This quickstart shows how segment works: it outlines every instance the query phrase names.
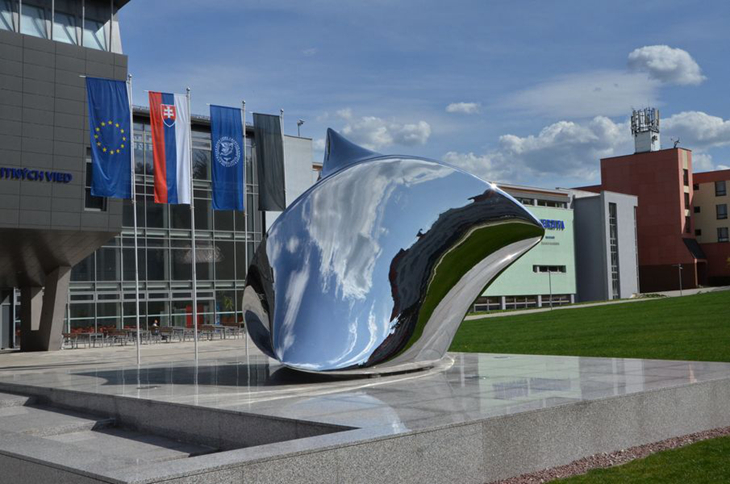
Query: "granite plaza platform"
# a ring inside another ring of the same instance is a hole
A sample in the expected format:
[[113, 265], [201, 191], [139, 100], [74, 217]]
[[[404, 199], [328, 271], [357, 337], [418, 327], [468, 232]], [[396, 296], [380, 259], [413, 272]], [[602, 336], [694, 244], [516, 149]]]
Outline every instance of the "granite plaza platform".
[[0, 482], [158, 483], [329, 482], [465, 482], [482, 483], [571, 462], [582, 457], [700, 431], [730, 425], [730, 364], [718, 363], [599, 358], [452, 353], [439, 369], [374, 378], [338, 379], [296, 373], [252, 350], [246, 355], [244, 339], [201, 343], [201, 358], [196, 368], [191, 359], [191, 344], [157, 345], [143, 348], [143, 366], [136, 368], [133, 347], [75, 350], [41, 354], [0, 354]]

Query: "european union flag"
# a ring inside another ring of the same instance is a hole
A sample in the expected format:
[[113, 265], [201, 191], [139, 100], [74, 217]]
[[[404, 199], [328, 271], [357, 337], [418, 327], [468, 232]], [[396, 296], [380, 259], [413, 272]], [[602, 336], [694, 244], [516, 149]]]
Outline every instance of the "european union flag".
[[86, 77], [92, 161], [92, 175], [91, 192], [93, 196], [131, 199], [132, 138], [131, 125], [131, 112], [127, 88], [127, 84], [122, 81]]

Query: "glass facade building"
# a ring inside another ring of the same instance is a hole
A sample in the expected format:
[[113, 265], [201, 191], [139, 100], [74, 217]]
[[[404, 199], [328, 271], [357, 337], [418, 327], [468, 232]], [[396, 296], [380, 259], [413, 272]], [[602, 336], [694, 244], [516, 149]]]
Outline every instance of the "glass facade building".
[[[206, 118], [194, 116], [192, 133], [198, 318], [200, 325], [243, 320], [240, 306], [247, 267], [262, 236], [264, 216], [258, 209], [258, 193], [257, 172], [253, 157], [253, 130], [247, 128], [246, 165], [247, 198], [246, 212], [230, 211], [213, 211], [211, 204], [211, 147], [209, 123]], [[192, 326], [191, 210], [188, 205], [158, 204], [154, 202], [154, 170], [149, 119], [146, 109], [135, 109], [134, 135], [137, 195], [136, 203], [138, 230], [138, 261], [140, 285], [140, 322], [144, 328], [157, 320], [160, 326]], [[125, 199], [123, 210], [123, 228], [121, 233], [73, 268], [65, 326], [67, 330], [92, 327], [96, 330], [135, 325], [135, 291], [133, 203]], [[105, 210], [104, 200], [92, 197], [88, 191], [85, 200], [85, 210]]]
[[30, 36], [103, 51], [122, 52], [118, 37], [118, 26], [115, 19], [116, 10], [127, 2], [100, 0], [88, 0], [81, 2], [77, 0], [56, 0], [52, 2], [45, 0], [0, 0], [0, 29], [19, 33]]

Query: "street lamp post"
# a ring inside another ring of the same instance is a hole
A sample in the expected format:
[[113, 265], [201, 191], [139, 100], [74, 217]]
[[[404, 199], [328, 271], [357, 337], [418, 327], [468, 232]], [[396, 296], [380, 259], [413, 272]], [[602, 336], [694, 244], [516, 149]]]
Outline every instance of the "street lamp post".
[[679, 288], [680, 296], [682, 296], [682, 274], [683, 266], [680, 262], [679, 264], [675, 264], [674, 267], [678, 267], [679, 283]]
[[552, 272], [552, 268], [548, 267], [549, 283], [550, 304], [550, 308], [552, 311], [553, 307], [553, 302], [552, 287], [551, 276]]
[[298, 137], [302, 137], [300, 135], [300, 129], [301, 125], [303, 125], [305, 121], [301, 119], [300, 118], [297, 122], [297, 129]]

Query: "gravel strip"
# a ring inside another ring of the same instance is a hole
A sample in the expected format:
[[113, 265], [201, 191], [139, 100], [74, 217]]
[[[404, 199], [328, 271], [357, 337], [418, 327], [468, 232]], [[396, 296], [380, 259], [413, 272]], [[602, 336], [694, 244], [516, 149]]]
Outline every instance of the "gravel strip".
[[609, 453], [601, 453], [577, 460], [567, 465], [543, 470], [518, 476], [503, 480], [495, 481], [490, 484], [534, 484], [545, 483], [557, 479], [583, 474], [593, 469], [610, 467], [624, 464], [633, 460], [643, 458], [657, 452], [678, 448], [703, 440], [730, 435], [730, 426], [673, 438], [654, 443], [634, 447]]

